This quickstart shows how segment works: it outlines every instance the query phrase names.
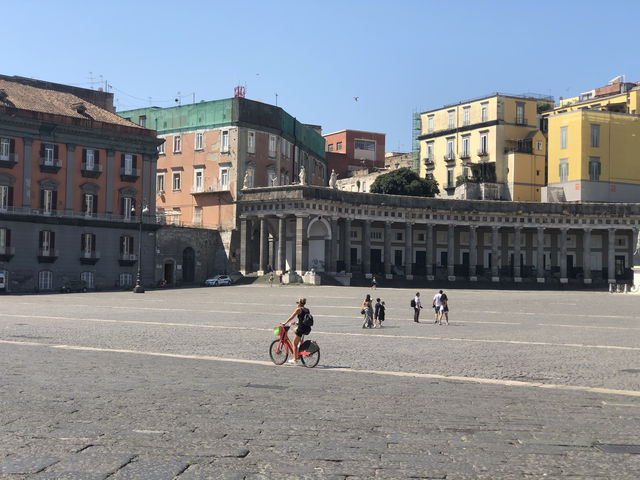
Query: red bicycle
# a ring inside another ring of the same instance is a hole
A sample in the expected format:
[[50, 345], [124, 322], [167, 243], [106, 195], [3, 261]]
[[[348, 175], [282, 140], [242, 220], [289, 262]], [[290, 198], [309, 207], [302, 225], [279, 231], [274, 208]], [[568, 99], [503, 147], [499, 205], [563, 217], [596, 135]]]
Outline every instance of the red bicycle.
[[[287, 325], [281, 324], [278, 326], [274, 327], [274, 334], [278, 335], [279, 339], [273, 341], [270, 346], [269, 353], [272, 361], [277, 365], [281, 365], [285, 363], [290, 353], [292, 356], [294, 350], [293, 345], [288, 336], [288, 332], [291, 327]], [[307, 340], [299, 344], [298, 357], [302, 362], [305, 367], [312, 368], [316, 366], [320, 359], [320, 349], [316, 342]]]

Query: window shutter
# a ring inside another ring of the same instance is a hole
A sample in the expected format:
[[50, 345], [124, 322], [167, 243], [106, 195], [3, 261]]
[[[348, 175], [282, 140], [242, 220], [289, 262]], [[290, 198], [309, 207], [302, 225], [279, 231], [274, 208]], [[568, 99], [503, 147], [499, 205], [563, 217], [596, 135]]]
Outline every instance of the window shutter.
[[133, 155], [132, 160], [132, 168], [135, 169], [137, 168], [137, 155]]
[[86, 163], [87, 155], [87, 149], [83, 148], [82, 151], [82, 162], [85, 163]]
[[95, 149], [97, 150], [94, 150], [94, 164], [99, 164], [99, 150]]
[[82, 213], [86, 213], [87, 212], [86, 195], [87, 194], [83, 193], [81, 194], [82, 198]]
[[40, 191], [40, 209], [44, 209], [44, 191], [42, 188]]
[[14, 139], [10, 139], [10, 154], [14, 154], [15, 152], [15, 141]]
[[50, 232], [50, 248], [52, 251], [55, 247], [55, 232]]
[[84, 252], [84, 247], [85, 243], [84, 242], [84, 238], [85, 234], [81, 234], [81, 246], [80, 251], [83, 252]]
[[44, 158], [45, 156], [45, 146], [44, 142], [41, 142], [40, 145], [40, 158]]
[[92, 211], [93, 215], [97, 215], [97, 194], [94, 194], [92, 198]]
[[52, 191], [52, 211], [58, 209], [56, 208], [57, 204], [57, 191], [53, 190], [55, 191]]
[[127, 237], [129, 241], [130, 250], [129, 251], [131, 254], [134, 250], [134, 238], [132, 237]]
[[96, 238], [95, 234], [91, 234], [91, 240], [92, 238], [91, 247], [91, 251], [94, 252], [95, 252], [96, 242]]
[[11, 246], [11, 231], [10, 229], [6, 229], [5, 240], [7, 248]]
[[125, 215], [124, 208], [125, 203], [124, 202], [124, 197], [121, 197], [120, 202], [120, 215], [123, 216]]
[[121, 154], [121, 168], [124, 168], [125, 166], [125, 154]]
[[43, 244], [43, 239], [44, 233], [43, 231], [39, 231], [39, 248], [42, 248]]
[[120, 238], [120, 255], [122, 255], [124, 251], [124, 242], [125, 238], [126, 237], [122, 236]]
[[136, 200], [135, 198], [131, 198], [131, 205], [132, 211], [131, 216], [134, 217], [136, 216]]
[[10, 186], [8, 188], [8, 206], [13, 206], [13, 195], [14, 187]]
[[56, 161], [59, 157], [59, 147], [56, 143], [56, 145], [54, 145], [54, 158]]

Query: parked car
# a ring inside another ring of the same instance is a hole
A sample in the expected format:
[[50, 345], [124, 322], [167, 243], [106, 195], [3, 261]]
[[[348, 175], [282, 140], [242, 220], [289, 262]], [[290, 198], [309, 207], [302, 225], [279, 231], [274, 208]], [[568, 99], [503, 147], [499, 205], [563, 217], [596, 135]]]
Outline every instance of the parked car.
[[62, 293], [79, 292], [87, 292], [88, 289], [87, 282], [82, 280], [71, 280], [66, 282], [62, 285], [60, 289]]
[[218, 275], [216, 276], [205, 280], [205, 286], [215, 286], [230, 285], [232, 282], [230, 277], [226, 275]]
[[241, 272], [237, 271], [232, 271], [234, 272], [229, 273], [228, 277], [229, 276], [233, 284], [237, 282], [243, 278], [243, 274]]

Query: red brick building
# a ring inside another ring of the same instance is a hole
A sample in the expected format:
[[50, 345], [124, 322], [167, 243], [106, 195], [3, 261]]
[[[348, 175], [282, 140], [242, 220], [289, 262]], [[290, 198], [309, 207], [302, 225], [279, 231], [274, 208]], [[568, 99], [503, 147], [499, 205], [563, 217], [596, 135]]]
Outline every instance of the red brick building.
[[340, 179], [349, 176], [350, 171], [366, 168], [383, 168], [385, 164], [385, 134], [347, 129], [324, 135], [326, 146], [326, 158], [329, 172], [334, 169]]

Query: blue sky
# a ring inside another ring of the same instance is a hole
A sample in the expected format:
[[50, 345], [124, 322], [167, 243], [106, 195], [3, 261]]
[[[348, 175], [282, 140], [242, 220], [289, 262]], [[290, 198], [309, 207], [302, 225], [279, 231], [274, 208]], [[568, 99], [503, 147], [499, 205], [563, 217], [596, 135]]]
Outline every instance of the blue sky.
[[411, 151], [412, 113], [496, 92], [515, 94], [530, 93], [569, 97], [606, 84], [613, 77], [624, 74], [627, 81], [640, 81], [634, 20], [640, 19], [640, 1], [621, 1], [610, 5], [592, 1], [346, 1], [161, 1], [26, 1], [5, 3], [4, 14], [13, 21], [3, 22], [2, 74], [24, 76], [89, 88], [110, 85], [119, 110], [155, 105], [163, 107], [174, 105], [179, 91], [182, 104], [231, 97], [235, 85], [245, 85], [248, 98], [272, 104], [276, 103], [302, 122], [321, 125], [325, 133], [348, 128], [386, 133], [386, 151]]

